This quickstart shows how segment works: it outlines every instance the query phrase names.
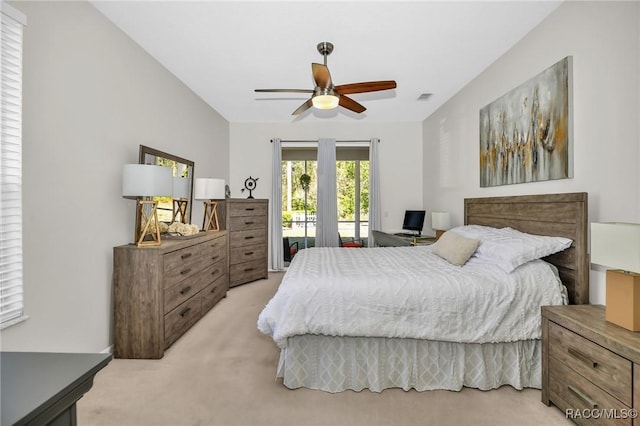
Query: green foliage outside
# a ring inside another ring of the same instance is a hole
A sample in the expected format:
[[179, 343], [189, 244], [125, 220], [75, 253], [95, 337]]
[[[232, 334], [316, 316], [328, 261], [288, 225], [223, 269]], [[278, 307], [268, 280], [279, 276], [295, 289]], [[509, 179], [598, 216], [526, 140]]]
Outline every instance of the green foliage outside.
[[[355, 220], [355, 191], [356, 161], [340, 161], [336, 163], [336, 170], [338, 205], [338, 214], [339, 220]], [[360, 220], [368, 220], [369, 202], [369, 161], [360, 161]]]
[[[287, 161], [282, 161], [283, 192], [282, 190], [283, 224], [290, 224], [294, 212], [303, 213], [305, 209], [305, 192], [300, 181], [300, 176], [307, 174], [312, 178], [306, 195], [307, 209], [307, 214], [314, 214], [317, 210], [317, 161], [290, 161], [291, 167], [290, 182], [288, 182], [289, 175], [287, 168]], [[336, 173], [338, 208], [338, 219], [342, 221], [353, 221], [355, 217], [355, 187], [356, 161], [337, 161], [336, 166]], [[364, 221], [368, 220], [369, 202], [369, 161], [360, 161], [360, 219]], [[289, 184], [291, 189], [291, 210], [287, 211], [289, 193], [288, 192]]]
[[282, 214], [282, 222], [284, 227], [291, 228], [291, 224], [292, 218], [293, 217], [292, 212], [288, 211], [283, 211]]

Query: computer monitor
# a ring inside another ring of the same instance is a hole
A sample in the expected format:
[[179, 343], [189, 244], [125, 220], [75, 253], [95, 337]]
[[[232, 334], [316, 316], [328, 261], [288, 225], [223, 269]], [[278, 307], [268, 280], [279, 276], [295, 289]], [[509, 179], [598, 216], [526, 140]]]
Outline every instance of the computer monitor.
[[403, 223], [403, 230], [405, 230], [417, 232], [417, 235], [420, 235], [423, 228], [424, 221], [425, 215], [425, 210], [406, 210], [405, 213]]

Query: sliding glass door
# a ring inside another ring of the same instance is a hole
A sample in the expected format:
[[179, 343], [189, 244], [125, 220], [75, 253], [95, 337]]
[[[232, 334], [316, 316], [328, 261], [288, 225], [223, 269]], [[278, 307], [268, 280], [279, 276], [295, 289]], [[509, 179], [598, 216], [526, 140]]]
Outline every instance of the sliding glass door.
[[[283, 237], [287, 238], [290, 246], [297, 242], [297, 248], [302, 249], [315, 246], [316, 215], [317, 209], [317, 146], [306, 146], [304, 147], [283, 147], [281, 168], [282, 178], [282, 215]], [[336, 212], [338, 223], [338, 230], [343, 240], [356, 240], [365, 242], [368, 235], [369, 197], [369, 147], [361, 146], [337, 146], [336, 151], [336, 186], [338, 211]]]

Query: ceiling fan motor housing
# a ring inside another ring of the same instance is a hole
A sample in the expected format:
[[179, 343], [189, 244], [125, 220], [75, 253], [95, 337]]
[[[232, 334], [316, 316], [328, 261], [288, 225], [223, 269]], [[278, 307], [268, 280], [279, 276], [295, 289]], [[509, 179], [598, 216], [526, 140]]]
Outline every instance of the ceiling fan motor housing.
[[314, 90], [314, 96], [327, 95], [338, 96], [338, 94], [334, 92], [334, 87], [320, 88], [322, 87], [316, 87]]

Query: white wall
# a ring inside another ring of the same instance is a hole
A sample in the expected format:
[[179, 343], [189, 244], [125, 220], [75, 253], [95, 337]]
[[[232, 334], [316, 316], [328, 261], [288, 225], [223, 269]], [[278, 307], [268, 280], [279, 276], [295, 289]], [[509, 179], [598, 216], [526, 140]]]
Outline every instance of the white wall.
[[[591, 220], [620, 220], [640, 222], [639, 172], [640, 70], [640, 7], [638, 2], [566, 2], [535, 30], [423, 123], [366, 124], [360, 123], [300, 123], [278, 124], [238, 123], [230, 125], [86, 2], [12, 2], [14, 7], [26, 13], [24, 85], [24, 203], [25, 305], [29, 320], [0, 332], [2, 350], [83, 351], [91, 352], [105, 349], [111, 342], [112, 247], [132, 241], [134, 205], [120, 197], [121, 165], [137, 161], [139, 143], [195, 160], [195, 177], [225, 177], [235, 198], [247, 196], [240, 191], [247, 176], [259, 177], [255, 197], [270, 198], [271, 138], [298, 139], [333, 137], [339, 140], [380, 138], [383, 229], [396, 229], [406, 208], [446, 209], [452, 212], [454, 225], [462, 222], [462, 197], [555, 192], [589, 191]], [[569, 54], [574, 57], [574, 179], [479, 189], [478, 164], [478, 119], [479, 109]], [[600, 271], [591, 272], [591, 303], [604, 303], [604, 279]], [[194, 205], [193, 222], [201, 220], [202, 206]]]
[[[640, 154], [640, 2], [566, 2], [508, 52], [424, 122], [424, 144], [425, 206], [428, 210], [442, 208], [452, 211], [452, 223], [459, 226], [463, 220], [463, 198], [467, 197], [586, 191], [589, 195], [589, 221], [625, 221], [640, 222], [639, 164]], [[574, 148], [574, 178], [562, 180], [487, 188], [479, 188], [479, 110], [483, 107], [566, 56], [573, 56]], [[592, 270], [590, 280], [590, 303], [604, 304], [604, 275], [601, 270]]]
[[230, 185], [233, 197], [245, 198], [248, 194], [240, 192], [248, 176], [258, 177], [257, 190], [252, 194], [257, 198], [271, 198], [271, 139], [277, 137], [283, 140], [315, 140], [324, 137], [340, 140], [367, 140], [376, 136], [381, 141], [379, 147], [381, 185], [382, 229], [401, 229], [404, 210], [412, 208], [422, 208], [423, 181], [422, 160], [422, 123], [355, 124], [347, 123], [327, 123], [285, 123], [281, 124], [267, 123], [230, 123]]
[[[133, 242], [135, 202], [121, 198], [121, 176], [123, 163], [137, 163], [139, 145], [143, 144], [195, 161], [195, 176], [228, 176], [228, 123], [104, 17], [87, 2], [13, 2], [13, 6], [27, 14], [24, 48], [23, 196], [24, 222], [24, 277], [26, 321], [1, 332], [2, 350], [85, 352], [102, 351], [110, 345], [112, 324], [112, 247]], [[194, 224], [202, 220], [202, 206], [195, 205], [193, 215]]]

